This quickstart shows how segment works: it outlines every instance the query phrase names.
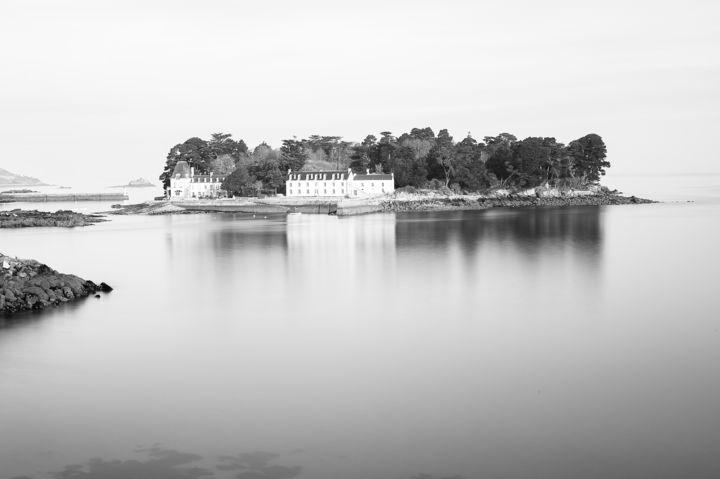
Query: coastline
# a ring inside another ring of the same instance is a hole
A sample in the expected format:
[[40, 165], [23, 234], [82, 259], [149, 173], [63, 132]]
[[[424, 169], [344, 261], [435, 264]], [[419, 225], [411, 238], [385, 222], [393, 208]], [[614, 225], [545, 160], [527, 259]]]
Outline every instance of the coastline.
[[68, 228], [80, 226], [89, 226], [100, 222], [109, 221], [101, 215], [93, 214], [85, 214], [67, 210], [60, 210], [53, 212], [47, 212], [35, 210], [27, 210], [15, 209], [8, 211], [0, 211], [0, 228], [48, 227], [64, 227]]
[[19, 259], [4, 255], [0, 252], [0, 314], [7, 315], [24, 311], [40, 310], [90, 296], [98, 292], [109, 292], [113, 289], [105, 283], [97, 284], [74, 275], [60, 273], [46, 265], [35, 260]]
[[623, 194], [599, 186], [585, 190], [537, 189], [515, 192], [502, 190], [473, 194], [456, 194], [434, 190], [396, 191], [393, 195], [361, 198], [322, 197], [310, 198], [269, 197], [265, 198], [232, 198], [228, 199], [176, 201], [162, 200], [129, 205], [114, 205], [112, 210], [104, 213], [111, 215], [157, 215], [203, 213], [241, 213], [257, 215], [301, 213], [308, 214], [327, 214], [341, 216], [350, 216], [380, 212], [434, 211], [453, 210], [475, 210], [493, 208], [512, 208], [545, 207], [624, 205], [657, 203], [653, 200]]
[[627, 196], [617, 193], [593, 193], [595, 194], [544, 196], [539, 196], [516, 194], [510, 194], [501, 196], [483, 195], [422, 196], [398, 197], [381, 201], [379, 205], [383, 211], [401, 212], [414, 211], [469, 210], [496, 208], [556, 207], [624, 205], [657, 203], [656, 201], [632, 196]]

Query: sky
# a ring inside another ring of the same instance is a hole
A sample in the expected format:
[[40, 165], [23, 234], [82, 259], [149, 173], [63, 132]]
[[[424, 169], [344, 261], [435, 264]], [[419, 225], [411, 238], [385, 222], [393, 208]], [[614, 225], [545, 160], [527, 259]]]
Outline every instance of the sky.
[[470, 132], [476, 139], [506, 131], [519, 137], [552, 136], [565, 143], [589, 133], [601, 134], [607, 145], [612, 174], [720, 173], [720, 159], [715, 146], [720, 130], [720, 4], [717, 0], [649, 1], [479, 0], [294, 1], [161, 0], [83, 1], [0, 0], [0, 167], [57, 184], [118, 184], [142, 176], [156, 181], [171, 147], [195, 135], [207, 139], [214, 132], [228, 132], [252, 147], [263, 141], [277, 147], [286, 138], [334, 134], [352, 142], [386, 130], [398, 135], [415, 127], [447, 128], [458, 141]]

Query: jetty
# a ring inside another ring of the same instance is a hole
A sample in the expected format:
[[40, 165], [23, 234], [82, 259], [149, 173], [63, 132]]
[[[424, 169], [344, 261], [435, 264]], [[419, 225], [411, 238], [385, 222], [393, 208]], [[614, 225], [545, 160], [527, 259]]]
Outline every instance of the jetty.
[[128, 195], [123, 193], [11, 193], [13, 194], [0, 193], [0, 202], [67, 202], [90, 201], [124, 201], [129, 199]]

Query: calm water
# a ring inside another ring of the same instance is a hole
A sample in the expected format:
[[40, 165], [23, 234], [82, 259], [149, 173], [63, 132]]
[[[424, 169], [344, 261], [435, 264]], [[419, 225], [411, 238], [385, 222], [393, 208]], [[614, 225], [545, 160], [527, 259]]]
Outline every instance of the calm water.
[[228, 215], [160, 217], [119, 217], [91, 228], [0, 231], [0, 252], [39, 259], [57, 269], [114, 285], [114, 293], [26, 318], [0, 329], [0, 477], [112, 478], [369, 479], [689, 477], [720, 477], [720, 178], [641, 179], [628, 177], [614, 182], [622, 191], [676, 202], [651, 205], [365, 216], [349, 218], [304, 215], [259, 219]]

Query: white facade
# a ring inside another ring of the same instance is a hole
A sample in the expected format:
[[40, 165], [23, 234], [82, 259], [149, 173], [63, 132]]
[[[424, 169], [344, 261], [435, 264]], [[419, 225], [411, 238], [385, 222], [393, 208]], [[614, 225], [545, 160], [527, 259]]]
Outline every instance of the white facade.
[[193, 168], [188, 165], [186, 161], [179, 161], [175, 168], [170, 181], [170, 186], [168, 190], [168, 198], [172, 200], [184, 200], [208, 198], [216, 198], [220, 195], [221, 185], [225, 178], [224, 176], [208, 175], [196, 175]]
[[286, 196], [291, 197], [359, 197], [384, 195], [394, 193], [394, 174], [384, 174], [376, 173], [356, 174], [349, 169], [345, 171], [293, 172], [289, 169], [286, 184]]

